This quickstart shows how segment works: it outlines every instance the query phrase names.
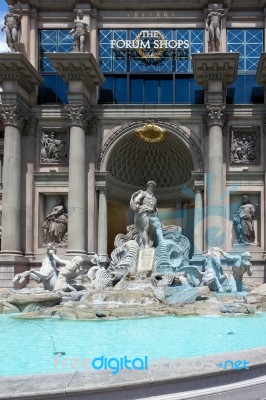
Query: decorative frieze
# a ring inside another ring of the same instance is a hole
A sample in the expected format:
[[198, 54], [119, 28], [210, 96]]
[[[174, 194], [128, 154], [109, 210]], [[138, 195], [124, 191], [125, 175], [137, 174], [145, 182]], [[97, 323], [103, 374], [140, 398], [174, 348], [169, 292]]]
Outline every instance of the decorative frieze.
[[213, 126], [214, 125], [220, 125], [222, 128], [225, 122], [224, 113], [225, 109], [225, 105], [206, 105], [207, 113], [207, 122], [209, 127]]
[[258, 164], [260, 161], [260, 142], [259, 127], [232, 127], [230, 137], [230, 160], [231, 164]]
[[0, 105], [0, 113], [1, 119], [2, 119], [5, 126], [7, 125], [11, 125], [16, 127], [22, 130], [28, 118], [28, 113], [19, 106], [17, 105]]

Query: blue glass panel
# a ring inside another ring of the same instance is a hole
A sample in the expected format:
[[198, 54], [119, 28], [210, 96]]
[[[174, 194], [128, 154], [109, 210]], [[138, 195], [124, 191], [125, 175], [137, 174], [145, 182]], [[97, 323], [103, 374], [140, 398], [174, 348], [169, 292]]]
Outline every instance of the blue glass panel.
[[42, 45], [54, 43], [55, 44], [57, 40], [56, 38], [57, 34], [57, 31], [55, 30], [41, 30], [40, 37], [40, 41]]
[[55, 72], [55, 70], [50, 61], [49, 58], [45, 57], [42, 57], [40, 61], [40, 71], [45, 72]]
[[43, 75], [44, 80], [40, 88], [39, 89], [38, 102], [39, 104], [52, 103], [56, 103], [57, 98], [56, 93], [56, 75], [50, 75], [52, 76], [47, 75]]
[[182, 73], [184, 72], [188, 72], [189, 70], [189, 60], [185, 58], [180, 58], [182, 59], [177, 59], [176, 62], [176, 72]]
[[236, 80], [232, 85], [228, 85], [227, 92], [227, 103], [230, 104], [238, 104], [245, 103], [245, 76], [243, 75], [239, 75]]
[[144, 80], [144, 103], [158, 103], [159, 97], [158, 98], [159, 90], [159, 80], [157, 79], [153, 79], [149, 78]]
[[130, 85], [130, 102], [133, 103], [143, 103], [143, 88], [144, 84], [143, 79], [139, 78], [131, 78]]
[[227, 42], [230, 43], [244, 43], [244, 30], [238, 29], [231, 29], [227, 31]]
[[189, 77], [182, 77], [176, 76], [175, 85], [175, 103], [182, 104], [188, 104], [189, 102]]
[[56, 81], [57, 87], [56, 85], [57, 103], [66, 103], [68, 102], [67, 98], [68, 86], [65, 82], [61, 77], [62, 76], [57, 75], [56, 78], [57, 78]]
[[174, 99], [173, 98], [173, 83], [172, 76], [170, 77], [165, 77], [160, 80], [160, 103], [172, 104]]
[[58, 33], [58, 42], [59, 46], [65, 44], [69, 45], [73, 44], [73, 37], [69, 34], [69, 30], [59, 30]]
[[247, 75], [245, 76], [246, 80], [246, 102], [249, 103], [263, 103], [264, 101], [264, 90], [262, 86], [261, 86], [256, 82], [255, 75]]
[[198, 85], [195, 81], [194, 78], [190, 78], [190, 103], [195, 104], [203, 104], [204, 102], [204, 93], [203, 86]]
[[99, 102], [100, 103], [113, 103], [114, 99], [114, 78], [111, 76], [107, 76], [104, 78], [106, 78], [105, 82], [103, 84], [100, 89]]
[[128, 102], [127, 95], [127, 78], [126, 76], [122, 76], [120, 77], [115, 77], [114, 86], [114, 99], [115, 103], [120, 103], [124, 104]]

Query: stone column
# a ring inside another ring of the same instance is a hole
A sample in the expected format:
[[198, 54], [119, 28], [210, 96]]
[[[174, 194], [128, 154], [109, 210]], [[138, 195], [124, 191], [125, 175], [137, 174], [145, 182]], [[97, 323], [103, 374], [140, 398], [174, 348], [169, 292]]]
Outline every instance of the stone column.
[[202, 188], [196, 187], [195, 190], [195, 198], [194, 219], [194, 252], [193, 256], [195, 256], [202, 255], [203, 251], [203, 205], [202, 192]]
[[175, 202], [175, 207], [176, 219], [175, 217], [176, 221], [176, 225], [182, 227], [182, 222], [183, 218], [182, 211], [182, 200], [181, 198], [177, 198]]
[[107, 188], [105, 187], [99, 187], [99, 201], [98, 222], [98, 254], [101, 255], [107, 255]]
[[[97, 86], [101, 85], [105, 79], [92, 53], [72, 52], [74, 53], [45, 53], [58, 73], [68, 84], [69, 89], [68, 94], [68, 99], [69, 105], [65, 107], [71, 120], [70, 137], [69, 176], [69, 186], [68, 209], [69, 216], [68, 231], [68, 253], [77, 254], [84, 254], [85, 252], [87, 237], [87, 231], [92, 228], [87, 226], [88, 219], [86, 215], [86, 190], [88, 182], [88, 175], [86, 178], [86, 162], [85, 158], [86, 152], [85, 130], [88, 120], [92, 118], [92, 107], [97, 103], [96, 94]], [[89, 198], [88, 200], [88, 208], [90, 208]], [[88, 249], [90, 253], [92, 249]]]
[[226, 88], [228, 84], [233, 83], [236, 78], [239, 54], [235, 53], [210, 53], [208, 54], [193, 54], [193, 67], [195, 79], [198, 84], [204, 86], [204, 95], [207, 112], [208, 131], [209, 135], [208, 142], [208, 159], [205, 164], [206, 181], [205, 179], [207, 206], [207, 219], [205, 225], [206, 229], [204, 237], [206, 244], [206, 248], [215, 247], [224, 247], [226, 231], [225, 233], [224, 218], [225, 213], [223, 200], [226, 183], [223, 177], [223, 130], [226, 94]]
[[182, 207], [182, 215], [183, 219], [182, 232], [183, 235], [187, 236], [188, 232], [188, 204], [189, 204], [187, 200], [183, 200]]
[[4, 123], [5, 128], [4, 143], [4, 151], [3, 180], [2, 220], [2, 243], [1, 254], [21, 254], [21, 216], [20, 214], [21, 206], [21, 131], [23, 128], [27, 114], [17, 105], [8, 106], [4, 105], [0, 105], [0, 113]]
[[223, 129], [225, 105], [221, 105], [215, 106], [207, 105], [207, 118], [209, 130], [208, 151], [208, 163], [209, 161], [208, 172], [206, 181], [207, 199], [207, 223], [208, 221], [206, 236], [208, 247], [218, 246], [219, 247], [223, 246], [225, 240], [224, 229], [224, 190], [225, 188], [223, 180]]
[[85, 254], [85, 239], [86, 215], [85, 211], [86, 207], [85, 190], [86, 185], [85, 182], [85, 127], [87, 115], [85, 106], [81, 104], [79, 105], [69, 105], [65, 106], [71, 121], [70, 126], [70, 140], [69, 163], [69, 181], [68, 204], [68, 254]]

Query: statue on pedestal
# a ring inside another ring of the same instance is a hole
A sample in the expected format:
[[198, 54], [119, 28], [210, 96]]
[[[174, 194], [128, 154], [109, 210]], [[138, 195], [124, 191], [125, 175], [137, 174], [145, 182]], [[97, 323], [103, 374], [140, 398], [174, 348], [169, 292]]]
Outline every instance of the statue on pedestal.
[[147, 191], [140, 190], [134, 193], [131, 198], [130, 205], [131, 209], [135, 212], [135, 225], [137, 229], [137, 236], [136, 240], [140, 247], [141, 248], [148, 248], [152, 247], [153, 237], [153, 230], [151, 218], [156, 212], [156, 208], [157, 200], [154, 194], [154, 190], [156, 186], [155, 182], [149, 181], [147, 184]]
[[242, 203], [240, 207], [236, 211], [233, 217], [233, 223], [236, 233], [237, 240], [239, 243], [250, 244], [254, 244], [255, 242], [254, 217], [255, 219], [255, 207], [250, 202], [248, 195], [244, 194], [242, 198]]
[[9, 12], [5, 15], [4, 20], [4, 26], [1, 31], [5, 31], [6, 35], [6, 42], [12, 53], [13, 52], [18, 52], [18, 46], [20, 41], [21, 33], [21, 24], [22, 16], [23, 16], [21, 3], [18, 0], [17, 4], [19, 9], [19, 13], [16, 13], [15, 10], [14, 6], [10, 5], [9, 8]]
[[225, 11], [222, 13], [218, 11], [218, 5], [214, 4], [212, 9], [207, 16], [206, 25], [206, 29], [209, 33], [209, 51], [212, 52], [218, 52], [220, 49], [221, 26], [221, 20], [224, 15], [225, 15]]
[[74, 26], [72, 30], [71, 29], [70, 34], [74, 33], [74, 47], [73, 51], [76, 52], [84, 52], [84, 47], [85, 37], [86, 35], [89, 31], [89, 26], [83, 19], [83, 13], [80, 9], [77, 12], [77, 17], [74, 21]]

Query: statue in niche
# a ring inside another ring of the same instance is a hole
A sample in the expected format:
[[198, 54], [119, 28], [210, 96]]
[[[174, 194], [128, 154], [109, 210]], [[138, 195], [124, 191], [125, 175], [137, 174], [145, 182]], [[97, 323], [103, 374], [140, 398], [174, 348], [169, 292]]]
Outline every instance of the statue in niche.
[[207, 16], [206, 25], [206, 29], [209, 33], [209, 51], [212, 52], [218, 52], [220, 49], [221, 25], [221, 21], [222, 17], [226, 14], [224, 9], [222, 13], [218, 11], [218, 6], [217, 4], [213, 4], [213, 8], [212, 9]]
[[152, 247], [153, 239], [153, 228], [152, 224], [151, 217], [156, 215], [156, 208], [157, 200], [154, 194], [154, 190], [156, 186], [155, 181], [149, 181], [147, 184], [147, 191], [140, 190], [134, 193], [131, 198], [130, 203], [130, 207], [135, 213], [134, 220], [137, 231], [137, 236], [136, 240], [140, 248], [148, 248]]
[[258, 146], [257, 141], [257, 137], [255, 133], [243, 136], [242, 133], [238, 135], [235, 133], [232, 134], [231, 149], [231, 164], [247, 164], [254, 163], [258, 160], [257, 149]]
[[233, 223], [236, 233], [238, 243], [250, 244], [254, 244], [255, 240], [254, 220], [255, 216], [255, 209], [254, 205], [250, 201], [248, 195], [244, 194], [242, 198], [242, 203], [235, 213], [233, 217]]
[[53, 207], [51, 211], [45, 218], [45, 220], [42, 226], [44, 235], [44, 246], [49, 241], [53, 244], [60, 244], [62, 243], [67, 244], [65, 238], [67, 231], [68, 215], [65, 211], [64, 200], [62, 196], [57, 196], [56, 203]]
[[74, 26], [72, 30], [71, 29], [70, 34], [74, 34], [74, 46], [73, 51], [76, 52], [84, 52], [84, 44], [86, 35], [89, 31], [89, 26], [83, 19], [83, 12], [80, 10], [78, 10], [76, 19], [74, 21]]
[[4, 26], [1, 31], [5, 31], [6, 35], [6, 42], [12, 53], [13, 52], [18, 52], [18, 46], [20, 41], [21, 33], [21, 24], [22, 16], [23, 16], [21, 3], [18, 0], [17, 5], [19, 10], [16, 14], [15, 9], [13, 5], [9, 5], [9, 12], [5, 15], [4, 20]]
[[50, 134], [46, 133], [43, 133], [43, 136], [41, 140], [41, 147], [40, 154], [41, 162], [44, 163], [54, 163], [67, 162], [68, 146], [68, 144], [64, 141], [60, 139], [55, 137], [55, 133], [51, 132]]

